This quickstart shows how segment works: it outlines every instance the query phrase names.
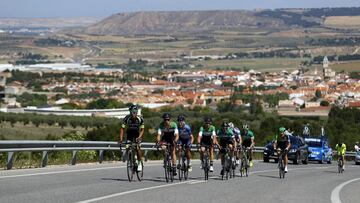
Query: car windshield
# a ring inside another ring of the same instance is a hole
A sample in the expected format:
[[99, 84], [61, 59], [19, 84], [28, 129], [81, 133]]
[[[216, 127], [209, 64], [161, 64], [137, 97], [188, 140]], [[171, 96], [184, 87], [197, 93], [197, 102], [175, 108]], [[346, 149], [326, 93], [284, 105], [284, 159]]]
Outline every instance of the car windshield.
[[320, 142], [315, 142], [311, 141], [306, 143], [309, 145], [307, 146], [312, 147], [322, 147], [322, 143]]

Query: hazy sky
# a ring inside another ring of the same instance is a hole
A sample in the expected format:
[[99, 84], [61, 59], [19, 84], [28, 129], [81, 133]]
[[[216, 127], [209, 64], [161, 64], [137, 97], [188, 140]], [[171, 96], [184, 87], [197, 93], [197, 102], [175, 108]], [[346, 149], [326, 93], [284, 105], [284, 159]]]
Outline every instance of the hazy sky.
[[355, 6], [360, 7], [360, 0], [0, 0], [0, 18], [13, 17], [73, 17], [82, 16], [105, 17], [115, 13], [137, 11], [162, 10], [204, 10], [227, 9], [244, 9], [267, 8], [272, 8], [307, 7], [344, 7]]

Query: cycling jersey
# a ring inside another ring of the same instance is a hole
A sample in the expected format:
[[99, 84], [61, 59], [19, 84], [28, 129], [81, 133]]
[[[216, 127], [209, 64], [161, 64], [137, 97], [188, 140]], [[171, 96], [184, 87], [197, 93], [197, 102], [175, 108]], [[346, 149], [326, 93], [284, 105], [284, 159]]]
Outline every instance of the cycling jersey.
[[343, 143], [340, 147], [338, 144], [335, 146], [335, 150], [337, 150], [337, 154], [340, 155], [345, 155], [346, 153], [346, 145], [344, 144]]
[[190, 146], [191, 144], [191, 134], [192, 134], [190, 126], [186, 124], [185, 126], [181, 128], [180, 126], [178, 127], [179, 135], [179, 144], [182, 145]]
[[242, 146], [246, 147], [250, 147], [252, 143], [252, 139], [254, 139], [255, 138], [253, 132], [249, 130], [247, 131], [242, 131], [241, 135], [242, 139]]
[[210, 125], [210, 127], [206, 129], [207, 128], [201, 127], [199, 132], [199, 136], [201, 139], [201, 143], [199, 144], [204, 145], [208, 145], [206, 146], [212, 145], [212, 141], [216, 134], [215, 129], [216, 128], [212, 125]]
[[178, 129], [179, 133], [179, 138], [182, 139], [188, 139], [190, 138], [192, 133], [191, 134], [191, 129], [189, 125], [185, 124], [185, 125], [182, 129], [179, 125]]
[[229, 144], [234, 144], [233, 141], [234, 137], [233, 130], [230, 128], [229, 128], [225, 131], [223, 131], [223, 129], [218, 130], [217, 135], [219, 137], [220, 141], [220, 145], [221, 147], [225, 147]]
[[137, 137], [138, 139], [140, 132], [141, 131], [139, 130], [144, 129], [144, 120], [141, 116], [137, 115], [134, 119], [132, 116], [133, 115], [127, 115], [123, 120], [121, 127], [124, 129], [126, 128], [127, 140], [134, 142]]
[[166, 127], [164, 122], [161, 122], [159, 127], [158, 130], [158, 134], [162, 135], [161, 141], [164, 141], [168, 143], [173, 144], [173, 142], [176, 136], [177, 133], [178, 135], [178, 130], [177, 126], [175, 122], [170, 122], [170, 123], [169, 127]]
[[277, 147], [281, 149], [281, 150], [285, 150], [287, 147], [290, 141], [290, 137], [287, 135], [282, 136], [284, 137], [277, 135], [276, 134], [275, 139], [277, 142]]
[[239, 129], [237, 127], [233, 127], [235, 128], [232, 128], [233, 133], [236, 139], [239, 140], [240, 134], [241, 133]]

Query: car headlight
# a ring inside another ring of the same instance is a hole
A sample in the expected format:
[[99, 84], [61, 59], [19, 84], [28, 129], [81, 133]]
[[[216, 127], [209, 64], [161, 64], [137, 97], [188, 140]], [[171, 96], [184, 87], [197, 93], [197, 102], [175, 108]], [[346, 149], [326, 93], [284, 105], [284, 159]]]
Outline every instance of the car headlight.
[[295, 149], [290, 149], [290, 153], [294, 153], [298, 150]]
[[265, 151], [269, 150], [269, 148], [265, 147], [264, 150]]
[[319, 155], [321, 153], [317, 151], [313, 151], [312, 154], [317, 155]]

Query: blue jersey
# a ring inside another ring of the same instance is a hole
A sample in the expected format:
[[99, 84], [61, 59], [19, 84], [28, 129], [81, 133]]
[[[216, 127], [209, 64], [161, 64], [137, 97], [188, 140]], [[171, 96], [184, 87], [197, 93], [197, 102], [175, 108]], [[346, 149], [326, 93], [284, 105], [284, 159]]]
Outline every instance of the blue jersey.
[[190, 138], [192, 133], [191, 130], [190, 126], [186, 124], [185, 125], [182, 129], [179, 125], [178, 127], [179, 137], [181, 139], [188, 139]]

